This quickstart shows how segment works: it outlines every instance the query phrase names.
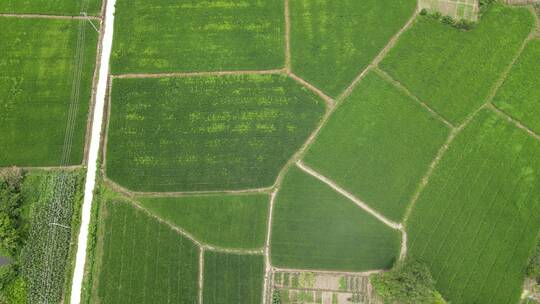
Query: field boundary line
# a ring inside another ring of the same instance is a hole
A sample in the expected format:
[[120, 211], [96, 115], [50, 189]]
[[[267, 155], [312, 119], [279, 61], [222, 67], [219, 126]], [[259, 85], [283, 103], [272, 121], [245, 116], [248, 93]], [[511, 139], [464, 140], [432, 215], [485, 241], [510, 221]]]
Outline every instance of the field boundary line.
[[335, 104], [335, 103], [334, 99], [327, 95], [321, 90], [307, 81], [295, 74], [289, 71], [287, 75], [298, 83], [314, 93], [324, 100], [329, 108], [334, 108]]
[[203, 298], [204, 278], [204, 251], [205, 251], [204, 247], [200, 247], [199, 250], [199, 269], [198, 286], [199, 290], [198, 291], [198, 299], [199, 304], [203, 304]]
[[291, 34], [290, 13], [290, 5], [289, 0], [284, 0], [284, 7], [285, 29], [285, 67], [286, 73], [287, 73], [291, 72], [292, 64], [291, 57], [290, 38]]
[[238, 75], [265, 75], [284, 74], [286, 70], [282, 69], [270, 69], [268, 70], [247, 70], [229, 71], [225, 71], [191, 72], [182, 72], [160, 73], [136, 73], [116, 74], [110, 75], [114, 79], [125, 79], [148, 78], [173, 78], [196, 77], [225, 76]]
[[297, 161], [296, 165], [305, 172], [326, 184], [334, 190], [347, 198], [353, 202], [359, 207], [373, 216], [385, 224], [393, 229], [398, 230], [402, 230], [402, 225], [393, 221], [388, 219], [377, 211], [376, 211], [364, 202], [354, 196], [339, 186], [334, 182], [328, 178], [317, 172], [303, 163], [302, 161]]
[[[105, 95], [104, 110], [104, 118], [105, 120], [101, 135], [102, 139], [100, 145], [102, 149], [101, 153], [102, 157], [101, 167], [99, 168], [102, 175], [105, 179], [107, 176], [106, 172], [107, 162], [108, 142], [111, 117], [112, 98], [111, 96], [113, 83], [112, 79], [110, 75], [108, 75], [107, 82], [107, 86]], [[128, 191], [128, 188], [123, 190]]]
[[254, 250], [246, 249], [231, 249], [218, 246], [209, 245], [202, 242], [202, 247], [204, 250], [209, 251], [220, 253], [230, 254], [235, 255], [264, 255], [264, 249], [258, 249]]
[[403, 92], [414, 100], [430, 113], [434, 117], [443, 123], [451, 129], [455, 128], [455, 126], [439, 113], [435, 110], [430, 107], [429, 105], [422, 101], [401, 83], [395, 79], [379, 67], [375, 67], [373, 70], [378, 74], [389, 82], [395, 87], [399, 90]]
[[411, 27], [414, 23], [420, 11], [417, 2], [417, 6], [413, 14], [405, 24], [389, 41], [378, 54], [368, 66], [358, 75], [346, 89], [343, 93], [341, 93], [337, 99], [337, 103], [338, 103], [347, 98], [352, 92], [357, 85], [366, 75], [370, 68], [377, 67], [386, 55], [394, 46], [397, 42], [403, 33]]
[[519, 120], [515, 119], [496, 106], [492, 103], [489, 103], [487, 107], [488, 108], [494, 112], [499, 116], [504, 119], [508, 121], [518, 128], [524, 131], [529, 135], [535, 139], [540, 141], [540, 135], [530, 129], [522, 123]]
[[265, 275], [264, 276], [263, 288], [262, 303], [264, 304], [269, 297], [268, 293], [271, 287], [270, 284], [270, 280], [272, 272], [272, 268], [270, 256], [270, 243], [272, 228], [273, 211], [276, 197], [278, 190], [274, 190], [271, 195], [270, 199], [268, 216], [267, 223], [267, 231], [264, 248]]
[[273, 272], [282, 272], [299, 274], [306, 273], [312, 273], [330, 275], [345, 275], [368, 276], [377, 273], [381, 273], [385, 271], [385, 270], [376, 269], [376, 270], [361, 271], [357, 272], [351, 271], [327, 270], [313, 269], [299, 269], [287, 268], [273, 267]]
[[70, 172], [73, 171], [84, 168], [84, 166], [82, 165], [71, 165], [67, 166], [44, 166], [40, 167], [24, 166], [18, 167], [20, 166], [0, 167], [0, 173], [3, 171], [12, 169], [17, 168], [15, 169], [20, 169], [24, 171], [57, 171], [57, 170]]
[[98, 16], [89, 16], [61, 15], [38, 14], [30, 14], [8, 13], [0, 13], [0, 17], [12, 18], [31, 19], [45, 19], [68, 20], [102, 20], [102, 18]]
[[[293, 291], [310, 291], [314, 292], [318, 291], [323, 292], [328, 292], [346, 294], [354, 294], [359, 293], [361, 292], [350, 290], [339, 290], [323, 288], [305, 287], [307, 288], [296, 287], [280, 286], [276, 286], [275, 289]], [[292, 302], [295, 303], [297, 302]]]

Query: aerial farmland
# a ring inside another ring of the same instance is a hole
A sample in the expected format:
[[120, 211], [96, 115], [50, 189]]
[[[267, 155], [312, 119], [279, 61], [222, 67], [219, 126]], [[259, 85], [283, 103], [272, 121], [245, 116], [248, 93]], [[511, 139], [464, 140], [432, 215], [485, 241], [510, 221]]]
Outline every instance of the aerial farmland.
[[488, 0], [63, 0], [1, 0], [0, 5], [0, 229], [0, 304], [92, 303], [273, 304], [540, 304], [540, 1]]

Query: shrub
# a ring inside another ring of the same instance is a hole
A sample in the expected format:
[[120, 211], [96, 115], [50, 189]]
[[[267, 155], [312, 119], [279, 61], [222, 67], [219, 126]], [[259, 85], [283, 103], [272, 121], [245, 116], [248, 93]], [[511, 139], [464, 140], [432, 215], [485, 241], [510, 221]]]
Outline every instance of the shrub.
[[527, 276], [535, 280], [539, 285], [540, 283], [540, 241], [539, 241], [531, 257], [530, 256], [529, 264], [527, 270]]
[[456, 24], [455, 23], [454, 19], [452, 17], [448, 16], [446, 16], [442, 17], [442, 20], [441, 20], [443, 24], [452, 25]]
[[420, 15], [424, 16], [428, 15], [428, 12], [425, 8], [420, 11]]
[[413, 260], [399, 263], [390, 271], [372, 276], [371, 280], [374, 290], [382, 299], [386, 303], [417, 304], [441, 304], [446, 303], [440, 294], [435, 290], [435, 283], [426, 265]]
[[281, 296], [279, 292], [280, 291], [274, 290], [273, 294], [272, 295], [272, 304], [281, 304]]

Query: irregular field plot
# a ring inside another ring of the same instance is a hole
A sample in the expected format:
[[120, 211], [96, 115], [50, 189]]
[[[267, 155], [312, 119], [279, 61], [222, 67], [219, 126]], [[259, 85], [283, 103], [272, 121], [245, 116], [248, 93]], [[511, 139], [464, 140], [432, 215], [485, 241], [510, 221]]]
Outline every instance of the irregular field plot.
[[540, 40], [532, 40], [527, 46], [507, 77], [503, 85], [499, 90], [494, 100], [495, 105], [536, 132], [540, 134]]
[[200, 241], [216, 246], [231, 248], [242, 248], [253, 249], [263, 247], [266, 235], [269, 195], [265, 194], [257, 194], [253, 195], [236, 195], [202, 196], [167, 198], [139, 198], [139, 201], [144, 208], [173, 224], [187, 231]]
[[243, 76], [172, 78], [152, 79], [125, 79], [115, 80], [112, 92], [111, 120], [109, 130], [107, 160], [107, 173], [112, 179], [133, 190], [146, 191], [178, 191], [240, 189], [272, 186], [279, 171], [289, 158], [301, 145], [318, 123], [324, 111], [324, 102], [289, 78], [281, 75], [245, 75]]
[[368, 74], [343, 104], [339, 106], [306, 154], [304, 162], [345, 189], [394, 221], [400, 221], [412, 196], [438, 150], [444, 142], [449, 132], [448, 128], [433, 116], [418, 103], [374, 72]]
[[415, 0], [347, 0], [343, 1], [325, 0], [296, 0], [290, 2], [292, 70], [297, 74], [333, 96], [339, 95], [374, 58], [412, 15], [415, 8]]
[[264, 257], [261, 255], [241, 255], [204, 251], [204, 272], [203, 303], [208, 304], [248, 304], [261, 303], [264, 271]]
[[285, 178], [275, 200], [272, 228], [271, 243], [271, 252], [272, 264], [278, 267], [304, 269], [315, 269], [359, 271], [390, 268], [399, 253], [401, 234], [397, 231], [393, 230], [317, 179], [305, 173], [296, 167], [292, 167]]
[[105, 208], [101, 214], [101, 219], [103, 223], [104, 234], [99, 241], [102, 248], [98, 249], [99, 257], [98, 279], [96, 295], [99, 299], [93, 299], [91, 303], [198, 303], [199, 249], [190, 241], [180, 235], [169, 227], [162, 224], [133, 207], [129, 203], [118, 200], [105, 201], [101, 208]]
[[[78, 105], [72, 140], [69, 146], [71, 152], [68, 164], [80, 164], [83, 158], [84, 140], [87, 123], [88, 102], [90, 98], [97, 41], [97, 34], [86, 21], [0, 18], [0, 40], [7, 42], [0, 44], [0, 71], [0, 134], [0, 167], [15, 165], [22, 166], [49, 166], [60, 165], [61, 161], [71, 101], [77, 99]], [[79, 95], [72, 93], [76, 57], [79, 22], [84, 22], [85, 39], [81, 47], [83, 65]]]
[[456, 138], [436, 169], [428, 185], [419, 198], [408, 223], [410, 256], [429, 264], [440, 291], [445, 298], [453, 303], [518, 303], [529, 254], [535, 245], [540, 225], [540, 143], [492, 112], [483, 110]]
[[166, 0], [149, 1], [143, 0], [118, 0], [117, 4], [113, 53], [111, 58], [112, 73], [149, 72], [200, 71], [268, 69], [278, 68], [284, 66], [284, 10], [283, 1], [265, 0], [248, 0], [242, 1], [230, 0], [216, 1]]
[[483, 16], [477, 27], [470, 31], [461, 31], [430, 18], [420, 16], [412, 28], [403, 34], [396, 45], [382, 62], [381, 67], [444, 117], [456, 124], [463, 122], [467, 115], [473, 112], [485, 102], [496, 82], [510, 63], [534, 25], [534, 17], [527, 8], [512, 8], [494, 4]]
[[77, 16], [82, 12], [86, 12], [89, 15], [99, 15], [101, 8], [101, 0], [82, 0], [78, 1], [68, 0], [2, 0], [0, 3], [0, 13], [14, 13], [21, 14], [25, 13], [32, 14], [72, 15]]

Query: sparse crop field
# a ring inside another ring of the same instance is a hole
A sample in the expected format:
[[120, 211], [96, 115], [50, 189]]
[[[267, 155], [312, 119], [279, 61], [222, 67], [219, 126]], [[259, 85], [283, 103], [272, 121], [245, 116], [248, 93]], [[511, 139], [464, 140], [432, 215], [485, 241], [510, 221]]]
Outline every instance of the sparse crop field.
[[244, 304], [250, 304], [261, 303], [264, 271], [264, 259], [262, 255], [244, 255], [221, 253], [209, 251], [205, 251], [204, 256], [204, 266], [203, 303], [208, 304], [221, 304], [225, 303]]
[[101, 221], [104, 221], [104, 233], [101, 241], [102, 247], [99, 251], [99, 276], [96, 288], [96, 296], [90, 303], [198, 303], [199, 249], [189, 240], [180, 235], [175, 231], [136, 209], [127, 202], [120, 200], [111, 200], [104, 202]]
[[[60, 165], [62, 159], [71, 102], [77, 104], [75, 119], [72, 126], [71, 141], [67, 141], [67, 147], [70, 151], [70, 157], [66, 160], [66, 164], [81, 164], [83, 156], [84, 142], [96, 52], [97, 34], [86, 21], [0, 18], [0, 52], [2, 56], [0, 63], [0, 134], [0, 167], [15, 165], [22, 166], [49, 166]], [[82, 64], [80, 90], [77, 94], [72, 91], [73, 83], [78, 78], [73, 75], [78, 62]], [[77, 44], [79, 33], [79, 22], [84, 22], [83, 28], [86, 33], [78, 49]], [[81, 57], [76, 60], [77, 51], [81, 52]]]
[[412, 0], [348, 0], [344, 1], [324, 0], [319, 1], [305, 0], [290, 1], [291, 28], [291, 42], [292, 70], [303, 78], [309, 81], [330, 95], [335, 97], [341, 93], [353, 80], [375, 57], [413, 14], [416, 2]]
[[287, 268], [359, 271], [390, 268], [399, 254], [401, 236], [398, 231], [393, 230], [317, 179], [305, 173], [296, 167], [292, 167], [283, 181], [283, 185], [275, 200], [271, 240], [271, 259], [274, 266]]
[[377, 210], [396, 222], [400, 221], [411, 198], [417, 187], [418, 183], [427, 170], [429, 165], [448, 136], [449, 128], [431, 114], [417, 102], [400, 90], [377, 73], [371, 71], [354, 91], [335, 112], [304, 158], [304, 162]]
[[116, 27], [112, 60], [112, 73], [132, 73], [143, 72], [152, 73], [163, 72], [271, 69], [283, 67], [285, 54], [284, 49], [284, 1], [262, 0], [254, 0], [238, 1], [234, 0], [212, 1], [199, 1], [183, 0], [179, 1], [161, 0], [154, 1], [138, 0], [117, 0]]
[[478, 11], [479, 9], [477, 0], [420, 0], [419, 3], [420, 8], [428, 10], [428, 12], [433, 13], [438, 12], [445, 16], [449, 16], [456, 20], [461, 20], [463, 19], [473, 21], [478, 21]]
[[98, 15], [101, 9], [101, 0], [82, 0], [78, 1], [70, 0], [2, 0], [0, 3], [0, 13], [16, 13], [20, 14], [24, 13], [31, 14], [41, 14], [64, 15], [72, 15], [77, 16], [81, 14], [81, 12], [87, 12], [88, 15]]
[[444, 117], [455, 124], [460, 124], [470, 114], [485, 102], [497, 81], [516, 55], [525, 39], [534, 27], [534, 16], [527, 8], [512, 8], [500, 5], [494, 5], [484, 14], [476, 29], [469, 31], [461, 31], [428, 17], [420, 17], [411, 29], [403, 34], [397, 44], [382, 62], [381, 67]]
[[138, 200], [144, 208], [173, 224], [185, 230], [204, 243], [219, 247], [252, 249], [263, 248], [266, 235], [269, 198], [269, 194], [256, 194], [252, 195], [230, 195], [200, 196], [169, 198], [139, 198]]
[[528, 44], [520, 58], [516, 63], [501, 88], [498, 92], [494, 100], [495, 105], [511, 116], [520, 121], [536, 132], [540, 134], [540, 40], [532, 40]]
[[490, 111], [483, 110], [465, 130], [457, 136], [431, 178], [427, 187], [418, 200], [408, 223], [410, 256], [428, 263], [440, 290], [445, 298], [453, 303], [516, 303], [520, 294], [528, 256], [535, 245], [540, 225], [540, 142]]
[[107, 173], [110, 178], [131, 190], [146, 191], [176, 191], [227, 190], [266, 187], [272, 186], [279, 171], [317, 125], [325, 110], [324, 102], [315, 95], [284, 75], [237, 75], [222, 77], [193, 77], [146, 79], [116, 79], [113, 85], [107, 156]]

